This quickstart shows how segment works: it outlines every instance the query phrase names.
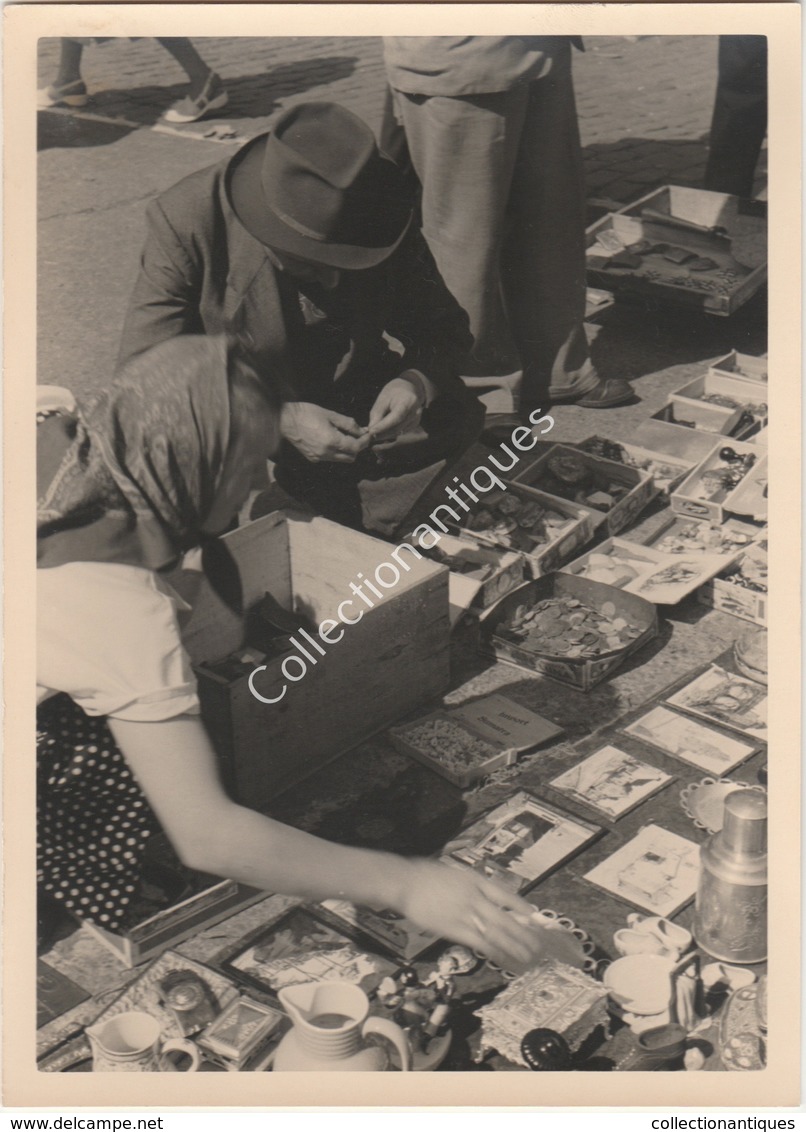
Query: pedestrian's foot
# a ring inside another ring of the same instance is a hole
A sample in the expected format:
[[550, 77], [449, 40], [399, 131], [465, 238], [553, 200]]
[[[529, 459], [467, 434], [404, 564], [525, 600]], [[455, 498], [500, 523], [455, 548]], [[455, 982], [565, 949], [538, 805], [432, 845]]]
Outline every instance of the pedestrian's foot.
[[84, 81], [79, 79], [69, 83], [60, 85], [54, 84], [38, 91], [38, 108], [65, 106], [78, 108], [86, 106], [90, 100]]
[[550, 394], [551, 404], [572, 403], [587, 408], [606, 408], [621, 405], [633, 399], [635, 395], [633, 388], [626, 380], [618, 378], [600, 379], [596, 385], [591, 389], [576, 393], [561, 394], [555, 393]]
[[197, 95], [190, 94], [166, 111], [164, 120], [173, 123], [187, 123], [199, 120], [211, 111], [222, 109], [228, 103], [228, 95], [219, 76], [211, 70], [201, 90]]

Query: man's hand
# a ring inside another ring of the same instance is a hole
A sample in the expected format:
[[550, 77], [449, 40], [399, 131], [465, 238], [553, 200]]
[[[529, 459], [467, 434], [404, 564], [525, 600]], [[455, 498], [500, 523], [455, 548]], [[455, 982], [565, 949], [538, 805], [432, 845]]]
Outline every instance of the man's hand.
[[368, 429], [373, 441], [390, 441], [403, 434], [418, 428], [424, 404], [422, 383], [415, 383], [402, 376], [389, 381], [381, 390], [372, 408], [369, 419]]
[[370, 434], [351, 418], [312, 403], [300, 402], [288, 402], [281, 409], [280, 426], [282, 435], [310, 462], [333, 462], [352, 463], [370, 443]]

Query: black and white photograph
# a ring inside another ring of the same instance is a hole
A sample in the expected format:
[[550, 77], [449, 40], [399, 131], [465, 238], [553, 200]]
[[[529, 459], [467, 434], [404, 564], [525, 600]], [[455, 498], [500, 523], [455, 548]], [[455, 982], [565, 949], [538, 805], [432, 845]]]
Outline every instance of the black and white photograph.
[[[14, 739], [5, 780], [10, 823], [23, 884], [7, 890], [6, 921], [37, 894], [21, 959], [39, 974], [23, 1019], [14, 1104], [99, 1103], [138, 1104], [136, 1070], [176, 1105], [331, 1104], [344, 1071], [384, 1071], [379, 1104], [574, 1104], [791, 1103], [798, 1075], [780, 1014], [800, 965], [767, 917], [768, 885], [784, 884], [797, 830], [798, 729], [773, 707], [798, 708], [799, 209], [797, 120], [773, 130], [799, 91], [797, 5], [599, 5], [447, 6], [304, 5], [204, 6], [81, 4], [12, 12], [5, 43], [27, 116], [6, 101], [7, 147], [32, 174], [28, 200], [12, 180], [6, 294], [20, 262], [19, 293], [7, 307], [7, 388], [35, 389], [36, 406], [9, 398], [5, 430], [26, 453], [6, 466], [6, 501], [19, 554], [6, 575], [7, 634], [25, 634], [32, 656], [6, 677]], [[634, 908], [665, 919], [689, 941], [673, 974], [655, 964], [658, 985], [697, 984], [686, 1009], [626, 1011], [606, 978]], [[785, 561], [764, 604], [736, 563], [758, 543]], [[679, 802], [707, 773], [726, 783], [716, 821], [695, 823]], [[518, 977], [533, 989], [499, 1033], [492, 1023]], [[742, 1014], [745, 1065], [731, 1025], [740, 991], [772, 1009]], [[544, 988], [563, 986], [586, 1006], [547, 1013]], [[107, 1009], [132, 984], [158, 987], [122, 1012]], [[706, 989], [700, 972], [716, 962], [739, 974]], [[235, 989], [219, 1001], [199, 970]], [[632, 1074], [653, 1069], [652, 1100]], [[170, 986], [151, 977], [170, 953]], [[563, 923], [546, 923], [538, 909], [562, 908]], [[36, 559], [28, 474], [36, 486]], [[480, 584], [461, 589], [465, 558]]]

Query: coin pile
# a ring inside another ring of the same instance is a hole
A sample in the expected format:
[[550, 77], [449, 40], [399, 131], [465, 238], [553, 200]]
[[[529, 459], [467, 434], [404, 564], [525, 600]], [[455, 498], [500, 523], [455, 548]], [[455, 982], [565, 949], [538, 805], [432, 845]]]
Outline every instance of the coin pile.
[[717, 526], [710, 526], [693, 522], [681, 526], [674, 532], [659, 540], [654, 549], [666, 553], [677, 554], [695, 551], [708, 551], [716, 553], [728, 553], [740, 547], [746, 546], [753, 540], [750, 534], [739, 531], [724, 530]]
[[550, 494], [601, 510], [609, 510], [630, 491], [630, 486], [616, 480], [610, 476], [605, 468], [591, 464], [584, 454], [564, 451], [552, 454], [547, 460], [546, 469], [536, 486]]
[[487, 497], [483, 506], [468, 520], [468, 529], [477, 532], [483, 532], [494, 539], [497, 544], [511, 549], [532, 552], [535, 547], [553, 542], [574, 521], [567, 516], [545, 507], [536, 500], [527, 500], [513, 494], [498, 492]]
[[682, 466], [664, 462], [648, 455], [641, 456], [624, 448], [621, 444], [599, 437], [593, 437], [580, 446], [583, 450], [599, 457], [651, 473], [657, 486], [662, 487], [682, 474]]
[[629, 624], [624, 617], [618, 615], [614, 603], [607, 601], [597, 610], [572, 597], [564, 596], [544, 599], [531, 608], [524, 605], [518, 606], [510, 620], [499, 628], [498, 633], [530, 651], [553, 656], [565, 656], [573, 658], [599, 656], [625, 647], [641, 635], [642, 630]]
[[495, 747], [473, 734], [457, 723], [447, 718], [436, 717], [424, 720], [399, 734], [403, 740], [431, 759], [453, 772], [461, 772], [487, 761], [500, 753]]

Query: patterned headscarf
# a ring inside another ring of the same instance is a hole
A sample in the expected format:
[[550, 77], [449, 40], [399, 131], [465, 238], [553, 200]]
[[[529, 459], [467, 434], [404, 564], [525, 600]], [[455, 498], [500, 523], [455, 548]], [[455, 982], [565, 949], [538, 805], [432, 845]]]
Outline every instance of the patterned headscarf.
[[116, 381], [82, 411], [47, 419], [38, 426], [38, 506], [37, 510], [38, 568], [53, 567], [72, 561], [114, 562], [158, 569], [174, 562], [181, 553], [197, 544], [220, 483], [230, 437], [236, 433], [240, 422], [230, 419], [229, 344], [224, 337], [181, 336], [160, 344], [134, 359]]

